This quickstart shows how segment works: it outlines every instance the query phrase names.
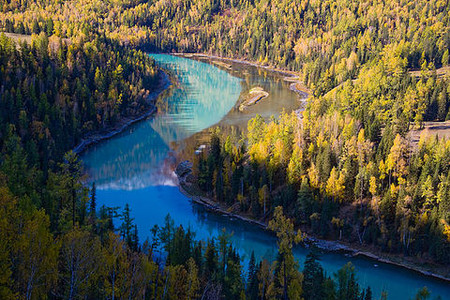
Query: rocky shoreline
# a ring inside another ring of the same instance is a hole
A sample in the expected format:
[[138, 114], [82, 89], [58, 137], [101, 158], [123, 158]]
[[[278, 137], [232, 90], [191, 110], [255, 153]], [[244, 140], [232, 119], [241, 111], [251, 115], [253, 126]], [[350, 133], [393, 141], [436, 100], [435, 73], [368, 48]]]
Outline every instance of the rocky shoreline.
[[[227, 208], [212, 200], [206, 197], [194, 194], [195, 186], [196, 184], [194, 176], [192, 173], [192, 164], [188, 161], [182, 161], [176, 168], [175, 173], [178, 179], [178, 185], [180, 190], [186, 197], [190, 198], [193, 202], [203, 206], [207, 209], [215, 213], [221, 214], [230, 218], [238, 219], [253, 224], [267, 231], [267, 223], [259, 221], [231, 212]], [[306, 236], [305, 245], [314, 246], [326, 252], [341, 252], [353, 257], [361, 256], [366, 258], [371, 259], [375, 262], [383, 263], [397, 266], [427, 276], [448, 282], [450, 282], [450, 278], [424, 269], [418, 266], [397, 262], [387, 258], [381, 257], [373, 253], [361, 250], [337, 241], [330, 241], [316, 238], [311, 236]]]
[[286, 70], [279, 69], [269, 66], [263, 65], [245, 60], [241, 59], [236, 59], [207, 54], [199, 53], [171, 53], [171, 56], [172, 55], [189, 58], [204, 58], [215, 59], [223, 61], [227, 61], [242, 64], [251, 66], [268, 70], [269, 71], [278, 73], [282, 75], [290, 77], [295, 77], [299, 75], [295, 72]]
[[[298, 109], [294, 111], [300, 120], [301, 118], [302, 120], [301, 111], [303, 111], [303, 107], [306, 103], [310, 93], [309, 89], [300, 81], [298, 77], [298, 73], [291, 71], [276, 68], [269, 66], [262, 65], [257, 63], [242, 59], [236, 59], [207, 54], [197, 53], [171, 53], [171, 55], [187, 58], [214, 59], [222, 61], [237, 63], [264, 69], [268, 71], [277, 73], [284, 76], [283, 80], [290, 83], [289, 89], [297, 94], [301, 98], [302, 106]], [[236, 109], [242, 111], [247, 107], [241, 103], [236, 104]], [[230, 64], [225, 64], [227, 69], [229, 70], [232, 68]], [[219, 63], [218, 65], [223, 65]]]
[[[185, 161], [178, 165], [175, 172], [179, 180], [178, 184], [180, 191], [194, 202], [205, 207], [212, 212], [217, 213], [241, 220], [258, 226], [263, 229], [267, 230], [267, 224], [226, 210], [226, 209], [210, 199], [206, 197], [194, 195], [189, 190], [189, 186], [195, 182], [192, 173], [192, 164]], [[324, 251], [331, 252], [343, 252], [353, 256], [363, 256], [378, 262], [389, 264], [404, 268], [418, 273], [445, 281], [450, 283], [450, 277], [446, 277], [417, 267], [403, 264], [384, 258], [378, 256], [373, 253], [356, 249], [339, 242], [323, 240], [312, 237], [307, 237], [306, 244], [313, 245]], [[124, 130], [129, 126], [152, 115], [157, 111], [156, 107], [152, 105], [147, 111], [140, 115], [135, 117], [126, 118], [114, 126], [104, 131], [93, 133], [84, 138], [73, 150], [75, 153], [80, 154], [90, 146], [103, 140], [108, 139]], [[249, 65], [265, 69], [295, 78], [295, 73], [276, 69], [269, 67], [246, 61], [202, 54], [173, 54], [180, 56], [190, 58], [194, 56], [225, 60]], [[149, 102], [156, 100], [158, 96], [172, 84], [171, 80], [167, 74], [161, 70], [161, 76], [160, 83], [157, 89], [151, 93], [148, 97]], [[292, 82], [290, 86], [291, 90], [306, 98], [308, 93], [297, 88], [298, 82]]]
[[73, 148], [73, 153], [80, 154], [90, 146], [99, 142], [103, 140], [111, 138], [115, 135], [120, 133], [124, 130], [129, 126], [150, 116], [154, 114], [158, 109], [152, 104], [162, 92], [167, 89], [171, 85], [171, 81], [168, 75], [164, 71], [160, 70], [160, 78], [158, 87], [153, 92], [149, 94], [147, 100], [150, 104], [148, 110], [137, 116], [123, 118], [123, 119], [113, 126], [104, 130], [95, 132], [90, 134], [82, 139], [80, 143]]
[[309, 93], [305, 92], [307, 91], [301, 90], [297, 87], [298, 82], [292, 82], [289, 87], [289, 89], [295, 92], [301, 96], [301, 97], [305, 99], [309, 97]]

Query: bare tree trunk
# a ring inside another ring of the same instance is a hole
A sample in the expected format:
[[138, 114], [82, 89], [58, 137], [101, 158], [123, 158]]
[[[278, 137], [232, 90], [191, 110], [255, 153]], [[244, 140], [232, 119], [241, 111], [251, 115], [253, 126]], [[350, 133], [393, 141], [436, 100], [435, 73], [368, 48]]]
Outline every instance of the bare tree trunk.
[[202, 300], [204, 299], [207, 291], [208, 291], [210, 283], [209, 285], [209, 283], [208, 281], [203, 292], [201, 299]]
[[67, 299], [71, 300], [73, 299], [75, 291], [75, 277], [73, 268], [71, 274], [70, 287], [70, 289], [69, 298]]
[[72, 177], [71, 181], [72, 197], [72, 219], [73, 227], [75, 227], [75, 208], [76, 200], [75, 202], [76, 195], [74, 187], [74, 180]]
[[137, 270], [136, 271], [137, 267], [137, 258], [135, 255], [132, 260], [132, 269], [130, 283], [130, 287], [129, 300], [133, 299], [132, 294], [133, 296], [134, 288], [135, 278]]
[[284, 270], [284, 276], [283, 274], [284, 280], [284, 285], [283, 290], [284, 288], [283, 297], [286, 300], [288, 300], [287, 287], [287, 280], [286, 267], [286, 263], [285, 258], [283, 258]]
[[168, 271], [168, 272], [165, 283], [163, 294], [162, 299], [165, 299], [165, 297], [167, 290], [167, 286], [168, 280], [170, 276], [170, 271]]
[[32, 268], [32, 269], [29, 280], [28, 279], [26, 294], [26, 298], [27, 300], [31, 300], [32, 298], [33, 283], [35, 271], [35, 268]]
[[364, 229], [361, 235], [360, 231], [360, 227], [358, 224], [357, 228], [357, 232], [359, 241], [361, 245], [363, 244], [363, 240], [366, 230], [367, 227], [364, 227]]
[[115, 279], [116, 273], [114, 269], [112, 277], [112, 300], [116, 299], [115, 298]]

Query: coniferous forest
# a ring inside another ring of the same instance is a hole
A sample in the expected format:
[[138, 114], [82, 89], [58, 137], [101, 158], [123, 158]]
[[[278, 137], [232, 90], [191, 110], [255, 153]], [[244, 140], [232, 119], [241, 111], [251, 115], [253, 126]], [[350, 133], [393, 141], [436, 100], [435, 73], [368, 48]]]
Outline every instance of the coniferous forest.
[[[450, 1], [417, 1], [395, 0], [380, 1], [254, 0], [0, 0], [0, 102], [0, 299], [365, 299], [373, 299], [371, 287], [358, 284], [356, 268], [349, 263], [333, 274], [326, 273], [320, 263], [320, 252], [314, 249], [300, 262], [294, 258], [292, 247], [305, 241], [305, 234], [325, 239], [341, 241], [365, 250], [418, 260], [441, 266], [448, 279], [450, 270], [450, 139], [436, 134], [413, 139], [413, 133], [426, 127], [429, 121], [447, 125], [450, 118]], [[146, 52], [173, 52], [200, 53], [244, 60], [295, 73], [310, 92], [305, 110], [299, 115], [287, 112], [265, 121], [260, 115], [250, 120], [244, 133], [231, 135], [218, 129], [211, 130], [210, 142], [203, 153], [192, 157], [194, 174], [199, 192], [235, 212], [264, 223], [277, 237], [278, 254], [275, 261], [242, 260], [227, 232], [207, 240], [197, 240], [194, 231], [176, 224], [168, 215], [164, 225], [144, 229], [151, 233], [147, 240], [139, 240], [137, 227], [128, 206], [122, 209], [97, 205], [96, 185], [88, 185], [82, 162], [72, 149], [89, 135], [110, 130], [125, 119], [137, 118], [155, 107], [149, 96], [161, 87], [162, 71]], [[417, 293], [416, 299], [429, 299], [429, 291], [425, 287]]]

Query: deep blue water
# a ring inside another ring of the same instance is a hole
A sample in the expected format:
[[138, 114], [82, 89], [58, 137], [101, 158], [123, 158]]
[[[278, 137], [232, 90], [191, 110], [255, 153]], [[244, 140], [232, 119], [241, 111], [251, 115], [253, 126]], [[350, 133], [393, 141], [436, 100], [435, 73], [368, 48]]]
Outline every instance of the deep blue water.
[[[225, 228], [229, 232], [233, 232], [232, 241], [246, 262], [253, 250], [258, 259], [274, 259], [276, 252], [276, 240], [271, 234], [255, 226], [205, 211], [203, 207], [194, 204], [177, 189], [175, 177], [168, 166], [171, 161], [171, 145], [219, 122], [234, 105], [244, 85], [242, 80], [210, 64], [183, 58], [165, 55], [152, 55], [160, 65], [171, 70], [178, 78], [179, 83], [160, 99], [158, 116], [134, 125], [124, 132], [109, 140], [89, 148], [82, 156], [92, 180], [96, 182], [99, 205], [122, 207], [128, 202], [138, 228], [141, 242], [150, 235], [150, 228], [155, 224], [163, 225], [165, 216], [170, 213], [176, 224], [181, 224], [185, 227], [190, 226], [196, 233], [196, 239], [205, 239], [216, 236]], [[426, 285], [431, 291], [433, 296], [439, 295], [444, 299], [450, 299], [450, 287], [448, 283], [397, 267], [372, 261], [364, 258], [350, 258], [340, 254], [328, 253], [322, 255], [321, 263], [328, 274], [332, 274], [349, 261], [354, 264], [358, 272], [359, 283], [363, 286], [370, 285], [375, 295], [380, 296], [382, 289], [387, 290], [389, 299], [412, 299], [418, 289]], [[288, 102], [296, 97], [281, 84], [273, 84], [266, 88], [269, 93], [283, 95], [282, 101]], [[294, 252], [302, 267], [308, 249], [297, 247]], [[257, 81], [260, 74], [250, 71], [249, 78]], [[265, 82], [272, 79], [265, 77]]]

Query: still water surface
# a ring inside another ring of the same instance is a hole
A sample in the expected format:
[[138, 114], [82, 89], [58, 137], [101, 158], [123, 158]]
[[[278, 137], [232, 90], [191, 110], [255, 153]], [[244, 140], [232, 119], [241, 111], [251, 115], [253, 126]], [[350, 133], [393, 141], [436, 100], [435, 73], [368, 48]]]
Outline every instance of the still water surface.
[[[96, 181], [99, 206], [123, 207], [128, 202], [138, 228], [141, 242], [150, 234], [150, 228], [155, 224], [163, 225], [166, 214], [170, 214], [176, 224], [181, 224], [185, 227], [190, 226], [196, 233], [196, 239], [206, 239], [218, 235], [223, 227], [229, 232], [233, 232], [232, 241], [246, 262], [253, 250], [258, 259], [266, 258], [272, 260], [276, 254], [276, 240], [272, 235], [255, 226], [243, 222], [207, 212], [204, 208], [189, 201], [177, 188], [176, 179], [168, 166], [173, 160], [172, 149], [196, 134], [216, 124], [243, 126], [248, 119], [258, 113], [267, 118], [273, 114], [278, 115], [284, 107], [288, 112], [302, 105], [296, 94], [288, 89], [289, 84], [283, 81], [282, 76], [248, 66], [233, 64], [232, 69], [226, 71], [208, 63], [169, 55], [152, 55], [160, 65], [175, 74], [178, 80], [177, 84], [162, 94], [158, 102], [158, 113], [155, 117], [134, 125], [124, 132], [106, 141], [89, 148], [82, 156], [92, 181]], [[350, 260], [357, 268], [359, 281], [362, 286], [370, 285], [375, 294], [378, 298], [382, 290], [386, 290], [390, 299], [412, 299], [418, 289], [426, 285], [434, 296], [440, 295], [444, 299], [450, 299], [450, 284], [400, 268], [362, 258], [351, 258], [340, 254], [324, 253], [320, 262], [329, 275], [335, 272]], [[271, 95], [244, 113], [239, 113], [233, 109], [238, 98], [254, 86], [261, 86]], [[302, 267], [308, 250], [297, 246], [294, 252]]]

